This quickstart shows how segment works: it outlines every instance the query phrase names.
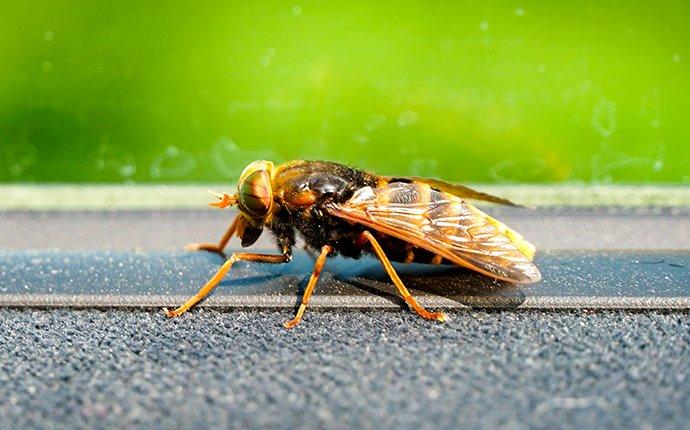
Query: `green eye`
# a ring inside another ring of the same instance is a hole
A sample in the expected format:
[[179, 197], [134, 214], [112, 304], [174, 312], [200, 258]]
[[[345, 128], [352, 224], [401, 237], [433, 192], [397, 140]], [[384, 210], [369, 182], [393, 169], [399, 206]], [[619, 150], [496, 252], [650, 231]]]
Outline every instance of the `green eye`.
[[260, 170], [252, 173], [247, 176], [240, 185], [239, 190], [239, 206], [241, 210], [254, 217], [259, 218], [266, 216], [270, 209], [272, 201], [272, 192], [269, 174], [264, 170]]

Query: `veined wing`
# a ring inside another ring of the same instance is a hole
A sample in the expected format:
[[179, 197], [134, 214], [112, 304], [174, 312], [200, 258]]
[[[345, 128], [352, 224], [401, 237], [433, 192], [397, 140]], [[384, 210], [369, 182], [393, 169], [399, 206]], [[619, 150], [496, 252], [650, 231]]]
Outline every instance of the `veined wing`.
[[439, 255], [457, 264], [496, 278], [515, 283], [530, 283], [539, 281], [541, 277], [538, 269], [532, 262], [535, 248], [518, 233], [456, 196], [435, 190], [423, 183], [410, 183], [394, 182], [379, 188], [365, 187], [357, 191], [350, 200], [342, 204], [333, 204], [327, 208], [332, 215], [354, 222], [405, 241]]

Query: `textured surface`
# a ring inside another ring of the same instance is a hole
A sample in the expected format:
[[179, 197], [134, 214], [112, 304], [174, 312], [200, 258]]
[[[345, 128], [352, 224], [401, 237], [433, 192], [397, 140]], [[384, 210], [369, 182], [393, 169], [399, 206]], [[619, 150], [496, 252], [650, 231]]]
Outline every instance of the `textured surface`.
[[[397, 269], [405, 283], [424, 305], [445, 308], [471, 306], [479, 307], [594, 308], [690, 308], [690, 252], [588, 251], [546, 251], [536, 259], [544, 278], [540, 283], [520, 286], [495, 281], [490, 278], [453, 266], [397, 265]], [[17, 251], [0, 253], [0, 305], [67, 306], [176, 306], [195, 293], [223, 263], [223, 257], [211, 253], [102, 251], [92, 252], [61, 252]], [[291, 263], [277, 265], [238, 262], [204, 306], [294, 307], [298, 301], [314, 262], [304, 251], [298, 251]], [[398, 294], [378, 261], [373, 258], [358, 260], [336, 258], [329, 260], [312, 302], [311, 307], [403, 307]]]
[[687, 313], [565, 312], [454, 312], [446, 325], [426, 322], [407, 312], [310, 312], [297, 330], [286, 332], [279, 324], [291, 315], [288, 311], [221, 312], [204, 310], [171, 321], [154, 312], [0, 310], [0, 428], [130, 427], [153, 428], [189, 428], [196, 425], [238, 428], [393, 428], [500, 428], [686, 428], [690, 415], [690, 386], [688, 360], [690, 353], [690, 317]]
[[[686, 428], [690, 418], [690, 314], [686, 312], [576, 312], [449, 310], [451, 320], [445, 324], [428, 323], [406, 310], [317, 310], [319, 296], [298, 329], [286, 332], [280, 324], [293, 315], [293, 309], [228, 311], [198, 309], [171, 321], [155, 310], [0, 310], [0, 428], [188, 428], [193, 427], [274, 428], [460, 428]], [[0, 294], [16, 294], [96, 291], [123, 294], [143, 287], [141, 298], [162, 290], [167, 295], [191, 293], [217, 266], [221, 257], [203, 253], [170, 253], [186, 242], [217, 239], [226, 225], [228, 213], [174, 211], [167, 213], [0, 213]], [[544, 252], [547, 282], [540, 293], [586, 294], [589, 290], [621, 295], [643, 290], [663, 299], [687, 288], [690, 221], [687, 210], [619, 209], [586, 211], [554, 209], [531, 212], [495, 211], [546, 250], [597, 248], [599, 253], [623, 258], [587, 259], [588, 252]], [[307, 274], [310, 259], [301, 253], [289, 267], [240, 265], [209, 303], [225, 292], [250, 294], [267, 285], [289, 287], [288, 299], [296, 301]], [[368, 280], [380, 286], [384, 278], [378, 266], [336, 260], [325, 273], [325, 284], [350, 288], [347, 282]], [[403, 275], [412, 288], [434, 293], [434, 284], [446, 287], [467, 275], [415, 274], [416, 269]], [[359, 282], [357, 294], [399, 307], [400, 302]], [[556, 265], [555, 255], [580, 255], [581, 263]], [[100, 252], [45, 252], [46, 247]], [[656, 251], [618, 253], [611, 249]], [[329, 288], [316, 291], [322, 298]]]

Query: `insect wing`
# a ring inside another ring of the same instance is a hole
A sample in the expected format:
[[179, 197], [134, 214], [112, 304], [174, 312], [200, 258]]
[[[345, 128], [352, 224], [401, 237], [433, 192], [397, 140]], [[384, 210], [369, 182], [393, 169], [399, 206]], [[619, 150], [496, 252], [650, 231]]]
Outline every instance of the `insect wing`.
[[432, 189], [429, 185], [418, 183], [405, 183], [395, 182], [379, 188], [365, 187], [357, 191], [346, 203], [331, 205], [328, 210], [333, 215], [362, 225], [405, 241], [439, 255], [453, 262], [493, 277], [515, 283], [530, 283], [539, 281], [541, 276], [537, 268], [531, 261], [531, 252], [519, 249], [533, 249], [532, 245], [522, 239], [518, 234], [458, 197]]
[[459, 184], [455, 184], [441, 180], [418, 177], [384, 177], [384, 179], [390, 182], [414, 182], [420, 184], [426, 184], [440, 191], [459, 197], [486, 201], [499, 204], [518, 207], [523, 207], [507, 199], [496, 196], [473, 189]]

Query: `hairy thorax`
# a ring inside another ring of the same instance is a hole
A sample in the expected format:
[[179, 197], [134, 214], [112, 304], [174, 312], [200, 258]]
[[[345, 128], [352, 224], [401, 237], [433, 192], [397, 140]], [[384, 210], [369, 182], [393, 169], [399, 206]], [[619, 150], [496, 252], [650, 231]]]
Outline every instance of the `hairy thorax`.
[[376, 177], [366, 172], [335, 163], [327, 162], [295, 162], [279, 167], [273, 181], [276, 207], [269, 227], [278, 237], [292, 226], [303, 238], [309, 247], [317, 250], [328, 244], [344, 256], [358, 258], [361, 254], [361, 248], [357, 241], [364, 229], [347, 221], [328, 215], [327, 204], [344, 203], [360, 188], [368, 186], [376, 186]]

